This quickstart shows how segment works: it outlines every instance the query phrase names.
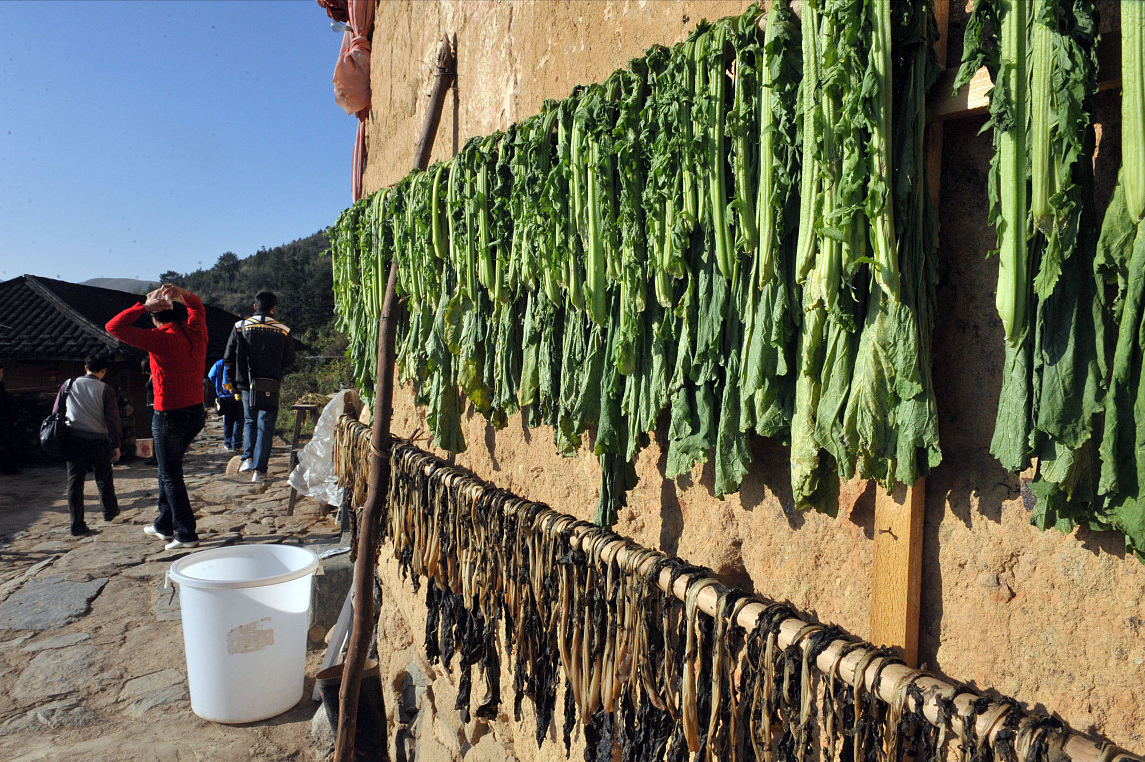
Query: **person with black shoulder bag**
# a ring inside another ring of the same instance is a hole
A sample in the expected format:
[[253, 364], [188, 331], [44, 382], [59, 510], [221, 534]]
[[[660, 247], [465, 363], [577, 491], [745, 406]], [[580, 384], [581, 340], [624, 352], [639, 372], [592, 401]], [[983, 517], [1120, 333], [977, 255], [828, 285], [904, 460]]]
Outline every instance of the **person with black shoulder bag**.
[[109, 357], [98, 353], [85, 358], [85, 375], [66, 381], [58, 392], [53, 412], [63, 413], [66, 421], [66, 434], [63, 438], [63, 454], [67, 463], [67, 497], [71, 535], [78, 538], [91, 532], [85, 521], [84, 498], [84, 482], [88, 470], [93, 471], [105, 522], [111, 521], [120, 513], [114, 487], [112, 463], [119, 460], [122, 431], [118, 405], [114, 389], [103, 381], [109, 367]]
[[254, 315], [236, 323], [227, 344], [223, 359], [224, 365], [241, 392], [244, 410], [244, 430], [241, 472], [252, 472], [252, 483], [266, 481], [269, 460], [278, 412], [281, 381], [286, 371], [295, 362], [295, 350], [289, 328], [274, 318], [277, 302], [276, 294], [263, 290], [255, 297]]

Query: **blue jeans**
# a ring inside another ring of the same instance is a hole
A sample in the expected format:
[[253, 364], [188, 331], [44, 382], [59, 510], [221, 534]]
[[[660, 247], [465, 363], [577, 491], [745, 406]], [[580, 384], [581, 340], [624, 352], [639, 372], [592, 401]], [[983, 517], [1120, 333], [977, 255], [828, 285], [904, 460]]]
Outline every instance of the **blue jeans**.
[[224, 443], [228, 449], [235, 450], [242, 448], [244, 439], [244, 407], [242, 403], [232, 397], [227, 399], [219, 399], [219, 405], [223, 421]]
[[249, 391], [242, 391], [245, 420], [242, 460], [252, 460], [254, 470], [266, 474], [272, 446], [272, 440], [279, 409], [257, 410], [251, 410]]
[[184, 542], [197, 541], [196, 523], [184, 481], [183, 470], [183, 458], [188, 447], [205, 424], [205, 411], [201, 404], [169, 411], [155, 411], [152, 422], [154, 450], [158, 465], [159, 498], [158, 503], [159, 515], [152, 526], [162, 535], [174, 535], [176, 539]]

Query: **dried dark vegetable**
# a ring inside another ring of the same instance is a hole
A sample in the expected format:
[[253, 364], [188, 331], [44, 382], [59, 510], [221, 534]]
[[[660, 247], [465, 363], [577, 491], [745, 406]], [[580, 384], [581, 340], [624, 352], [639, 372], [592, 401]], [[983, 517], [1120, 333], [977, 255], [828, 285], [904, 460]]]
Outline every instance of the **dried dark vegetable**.
[[370, 428], [350, 417], [342, 416], [335, 427], [334, 464], [338, 487], [346, 490], [352, 494], [351, 501], [353, 505], [364, 505], [368, 486], [368, 465]]
[[[1065, 738], [1052, 719], [1026, 716], [1010, 701], [981, 698], [966, 703], [967, 691], [953, 687], [942, 694], [920, 688], [921, 672], [904, 670], [893, 652], [850, 639], [834, 627], [805, 623], [780, 646], [780, 629], [802, 619], [788, 604], [770, 603], [717, 583], [711, 571], [643, 547], [612, 532], [494, 488], [405, 442], [394, 445], [383, 535], [390, 540], [402, 575], [425, 589], [427, 613], [424, 647], [428, 660], [458, 669], [458, 711], [468, 719], [499, 716], [503, 667], [510, 670], [515, 718], [521, 721], [524, 700], [533, 705], [537, 746], [557, 731], [554, 714], [561, 713], [566, 751], [579, 734], [584, 739], [586, 761], [619, 759], [623, 762], [866, 762], [933, 762], [957, 751], [963, 762], [1047, 762]], [[344, 418], [338, 440], [339, 478], [350, 484], [368, 464], [368, 429]], [[844, 681], [839, 668], [857, 654], [854, 677]], [[885, 691], [880, 684], [892, 664], [896, 682]], [[929, 703], [938, 709], [935, 723], [921, 713]]]

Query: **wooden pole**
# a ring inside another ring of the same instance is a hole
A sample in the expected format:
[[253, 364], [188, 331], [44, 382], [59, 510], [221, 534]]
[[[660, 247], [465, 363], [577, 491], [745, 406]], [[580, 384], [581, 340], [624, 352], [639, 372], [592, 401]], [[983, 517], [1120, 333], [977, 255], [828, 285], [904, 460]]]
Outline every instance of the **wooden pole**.
[[[357, 554], [354, 571], [354, 617], [339, 696], [339, 717], [334, 758], [335, 762], [349, 762], [353, 758], [360, 684], [374, 625], [373, 578], [378, 538], [378, 516], [389, 487], [392, 407], [393, 395], [395, 324], [394, 317], [399, 306], [395, 291], [397, 275], [396, 256], [391, 264], [380, 319], [378, 346], [375, 401], [370, 444], [370, 473], [367, 497], [361, 513]], [[427, 112], [415, 151], [414, 169], [426, 169], [439, 122], [445, 97], [455, 77], [455, 59], [453, 45], [447, 35], [439, 48], [436, 71]]]

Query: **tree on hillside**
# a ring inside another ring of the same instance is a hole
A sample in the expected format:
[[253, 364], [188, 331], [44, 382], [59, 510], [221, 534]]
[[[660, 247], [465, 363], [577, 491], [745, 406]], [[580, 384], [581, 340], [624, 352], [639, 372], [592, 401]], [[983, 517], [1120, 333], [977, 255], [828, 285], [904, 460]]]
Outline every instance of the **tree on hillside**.
[[221, 255], [213, 268], [228, 278], [233, 278], [238, 272], [240, 265], [240, 261], [237, 255], [233, 252], [228, 251]]

